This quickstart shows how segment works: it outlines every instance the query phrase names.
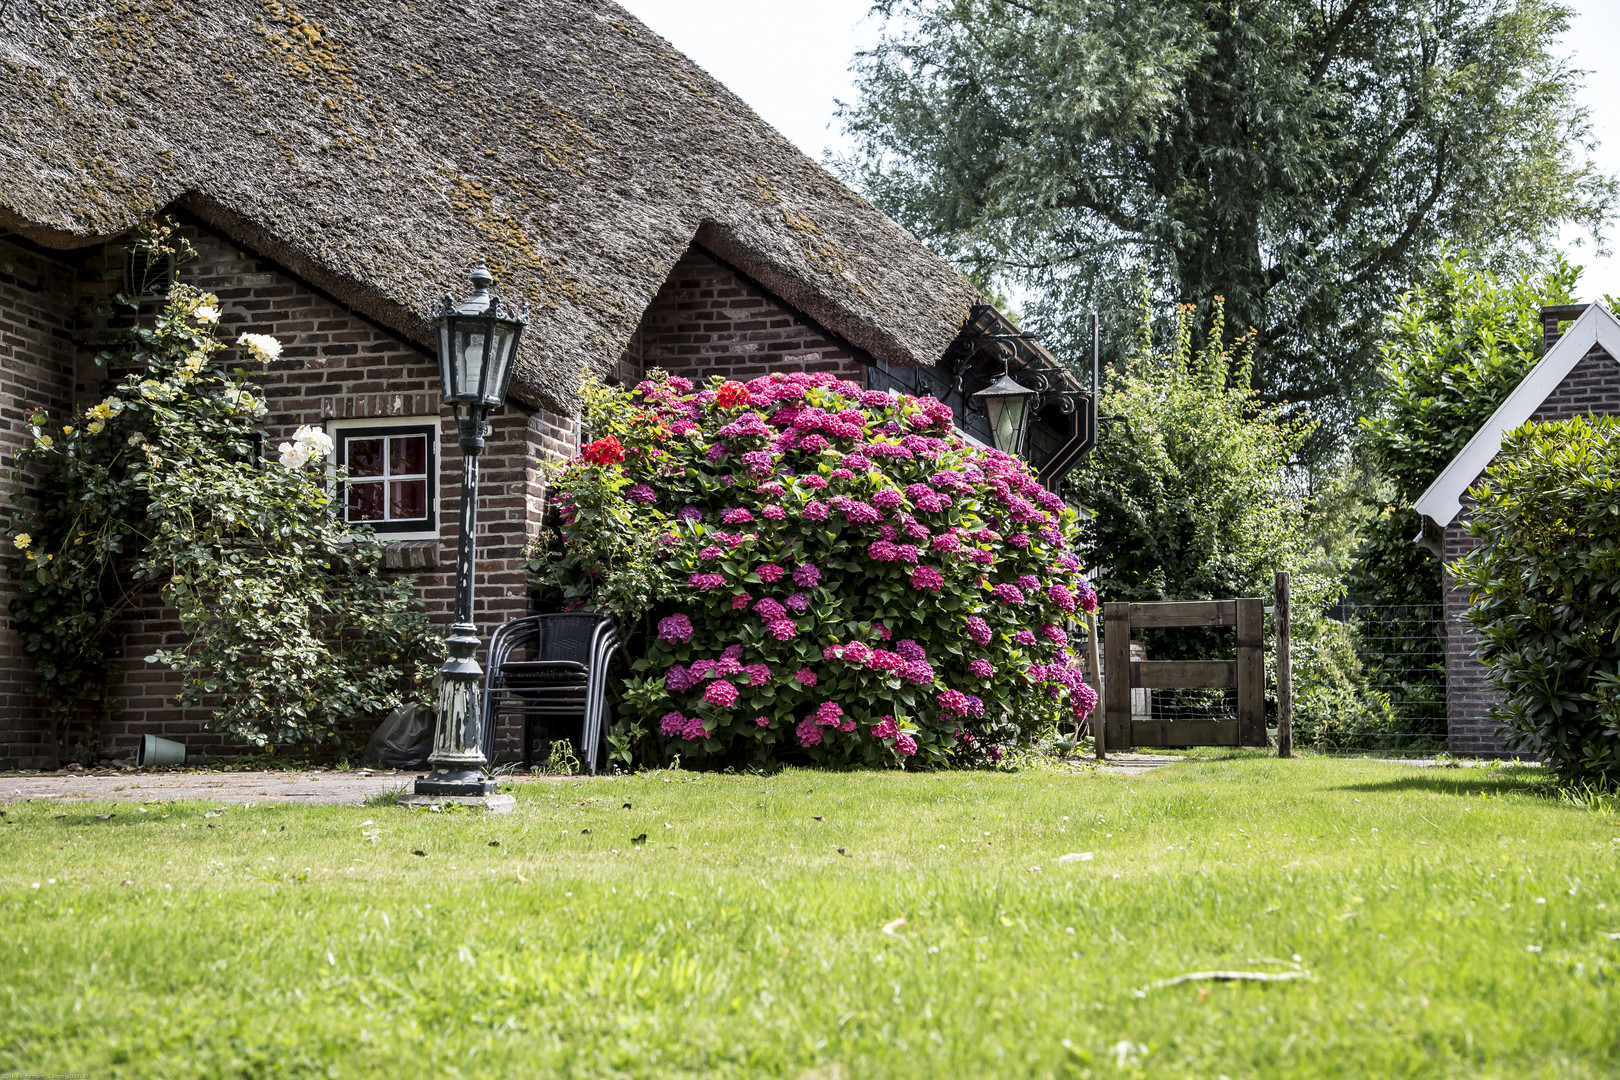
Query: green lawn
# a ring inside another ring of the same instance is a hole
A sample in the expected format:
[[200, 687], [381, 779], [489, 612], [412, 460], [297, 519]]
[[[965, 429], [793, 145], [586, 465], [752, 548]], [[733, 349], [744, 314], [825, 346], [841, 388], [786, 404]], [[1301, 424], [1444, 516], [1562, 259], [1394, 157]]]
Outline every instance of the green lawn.
[[[1428, 769], [1366, 761], [1208, 755], [1135, 778], [1042, 769], [1015, 774], [830, 774], [794, 770], [763, 778], [673, 773], [521, 785], [514, 815], [429, 814], [392, 807], [215, 809], [208, 804], [10, 804], [0, 836], [0, 1073], [167, 1077], [638, 1076], [930, 1077], [966, 1076], [1367, 1077], [1593, 1077], [1620, 1075], [1620, 817], [1559, 801], [1532, 770]], [[1145, 986], [1200, 969], [1291, 972], [1295, 958], [1309, 981]]]

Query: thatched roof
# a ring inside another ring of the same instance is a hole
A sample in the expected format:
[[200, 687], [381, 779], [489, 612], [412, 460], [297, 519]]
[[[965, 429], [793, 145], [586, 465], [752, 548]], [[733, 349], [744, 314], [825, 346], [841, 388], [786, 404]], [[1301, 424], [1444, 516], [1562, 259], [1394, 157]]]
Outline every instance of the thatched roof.
[[0, 226], [47, 246], [70, 247], [103, 241], [175, 203], [412, 341], [429, 342], [422, 312], [446, 287], [464, 291], [467, 269], [484, 256], [506, 291], [524, 293], [535, 315], [514, 384], [516, 397], [570, 412], [582, 362], [603, 370], [617, 358], [671, 267], [695, 239], [858, 347], [893, 365], [931, 364], [945, 352], [979, 294], [940, 259], [812, 162], [711, 77], [609, 0], [509, 0], [465, 5], [376, 0], [11, 0], [0, 24]]

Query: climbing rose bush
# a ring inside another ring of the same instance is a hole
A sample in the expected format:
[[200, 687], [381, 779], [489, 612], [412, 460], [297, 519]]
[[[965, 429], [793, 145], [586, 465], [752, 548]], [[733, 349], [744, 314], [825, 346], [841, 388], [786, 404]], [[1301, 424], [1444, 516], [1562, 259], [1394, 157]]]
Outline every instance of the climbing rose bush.
[[827, 763], [927, 765], [995, 760], [1006, 738], [1092, 711], [1096, 695], [1082, 679], [1074, 642], [1084, 634], [1077, 612], [1095, 610], [1096, 596], [1071, 549], [1078, 514], [1041, 486], [1020, 459], [964, 441], [944, 403], [860, 387], [824, 374], [775, 374], [746, 383], [714, 381], [700, 389], [684, 378], [659, 376], [630, 390], [587, 386], [585, 425], [594, 437], [561, 469], [554, 491], [562, 528], [536, 561], [541, 591], [568, 608], [606, 610], [646, 631], [614, 742], [621, 761], [721, 755], [761, 762], [792, 754]]

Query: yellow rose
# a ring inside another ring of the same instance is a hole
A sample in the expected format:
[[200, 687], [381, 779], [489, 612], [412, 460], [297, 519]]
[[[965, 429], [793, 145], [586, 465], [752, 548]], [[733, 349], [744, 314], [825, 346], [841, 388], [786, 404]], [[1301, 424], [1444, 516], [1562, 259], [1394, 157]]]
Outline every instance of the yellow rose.
[[26, 551], [31, 546], [32, 540], [31, 535], [25, 532], [16, 535], [13, 540], [14, 546], [20, 551]]
[[87, 426], [87, 431], [92, 435], [97, 435], [103, 430], [105, 425], [99, 420], [93, 420]]

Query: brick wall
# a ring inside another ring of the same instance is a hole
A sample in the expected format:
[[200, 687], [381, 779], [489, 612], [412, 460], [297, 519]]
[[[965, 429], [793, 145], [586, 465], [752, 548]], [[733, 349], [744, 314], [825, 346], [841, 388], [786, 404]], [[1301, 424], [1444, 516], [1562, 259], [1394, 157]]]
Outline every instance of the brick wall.
[[[270, 409], [262, 424], [267, 449], [290, 437], [298, 426], [338, 419], [439, 416], [438, 541], [401, 544], [390, 552], [390, 564], [418, 575], [418, 590], [435, 620], [447, 624], [453, 603], [461, 457], [453, 421], [440, 406], [438, 369], [431, 355], [372, 324], [272, 265], [210, 233], [187, 227], [200, 259], [181, 268], [180, 279], [219, 295], [223, 312], [220, 337], [231, 342], [242, 332], [272, 334], [285, 345], [281, 358], [266, 367], [233, 352], [222, 357], [228, 366], [248, 366]], [[522, 554], [542, 518], [545, 485], [535, 458], [570, 455], [578, 438], [574, 420], [510, 404], [495, 414], [480, 466], [479, 551], [475, 620], [484, 632], [529, 610]], [[55, 323], [46, 324], [37, 313], [16, 314], [24, 298], [37, 296], [0, 275], [0, 351], [8, 384], [15, 369], [4, 349], [25, 350], [34, 367], [56, 365], [60, 386], [55, 399], [65, 412], [75, 370], [79, 403], [99, 399], [107, 373], [91, 362], [96, 345], [116, 330], [94, 306], [114, 288], [122, 273], [122, 249], [116, 244], [79, 256], [74, 273], [62, 267], [47, 294], [54, 297]], [[205, 713], [174, 706], [175, 677], [167, 669], [144, 660], [156, 647], [179, 642], [179, 627], [154, 596], [130, 620], [119, 651], [114, 693], [118, 715], [93, 735], [102, 757], [128, 756], [144, 733], [182, 739], [194, 753], [228, 753], [244, 748], [205, 728]], [[36, 701], [12, 663], [0, 699], [13, 726], [0, 735], [0, 765], [40, 764], [49, 744]], [[6, 386], [0, 401], [6, 426], [0, 437], [15, 441], [22, 416], [17, 399], [39, 397], [34, 388]], [[14, 641], [0, 640], [0, 657], [14, 650]], [[516, 744], [505, 731], [502, 744]]]
[[[1448, 744], [1453, 753], [1486, 756], [1505, 754], [1505, 743], [1496, 736], [1497, 723], [1487, 715], [1501, 696], [1487, 684], [1485, 669], [1478, 659], [1479, 634], [1461, 619], [1469, 606], [1466, 592], [1455, 585], [1448, 567], [1478, 544], [1465, 530], [1471, 516], [1469, 499], [1464, 497], [1462, 513], [1444, 532], [1445, 561], [1444, 598], [1446, 641]], [[1531, 420], [1538, 423], [1565, 420], [1578, 415], [1620, 415], [1620, 364], [1600, 346], [1594, 346], [1532, 414]]]
[[[0, 240], [0, 529], [8, 529], [18, 485], [11, 473], [17, 452], [33, 440], [28, 418], [34, 406], [44, 406], [59, 420], [71, 409], [74, 362], [73, 319], [74, 269], [69, 262]], [[40, 721], [31, 661], [23, 654], [8, 607], [16, 592], [16, 575], [25, 565], [7, 536], [0, 539], [0, 767], [41, 768], [55, 761], [50, 733]]]
[[[291, 436], [297, 426], [346, 419], [440, 416], [439, 539], [391, 546], [388, 564], [418, 574], [420, 594], [437, 620], [447, 623], [451, 607], [461, 459], [452, 422], [439, 406], [437, 367], [429, 354], [368, 322], [265, 260], [194, 224], [186, 228], [201, 257], [181, 269], [181, 279], [220, 296], [222, 311], [221, 338], [230, 341], [243, 332], [270, 334], [284, 342], [282, 357], [266, 367], [249, 367], [270, 408], [263, 425], [267, 449]], [[681, 260], [645, 314], [634, 341], [614, 374], [631, 383], [653, 366], [698, 379], [714, 374], [741, 380], [778, 370], [823, 370], [865, 384], [866, 367], [858, 352], [706, 252], [694, 248]], [[117, 329], [97, 307], [122, 278], [122, 247], [117, 243], [57, 259], [0, 243], [0, 452], [8, 463], [27, 427], [20, 401], [43, 401], [59, 415], [101, 397], [108, 373], [92, 365], [91, 356]], [[496, 415], [480, 469], [479, 572], [474, 618], [485, 635], [508, 619], [527, 613], [529, 602], [521, 554], [545, 517], [545, 481], [537, 461], [572, 455], [581, 436], [576, 420], [513, 405]], [[144, 659], [156, 648], [179, 641], [179, 627], [154, 596], [130, 619], [118, 652], [114, 691], [117, 716], [94, 731], [79, 732], [105, 757], [128, 756], [145, 733], [183, 740], [195, 752], [226, 753], [244, 749], [205, 729], [205, 714], [175, 707], [173, 673]], [[0, 766], [45, 766], [54, 753], [10, 625], [0, 627]], [[497, 756], [512, 756], [518, 747], [515, 723], [499, 732]], [[247, 356], [227, 355], [228, 365], [251, 366]]]
[[694, 245], [682, 257], [646, 311], [631, 345], [613, 374], [623, 383], [632, 384], [653, 367], [699, 381], [713, 374], [740, 381], [777, 371], [828, 371], [866, 386], [866, 367], [849, 344], [841, 342], [801, 313], [795, 311], [734, 269]]

